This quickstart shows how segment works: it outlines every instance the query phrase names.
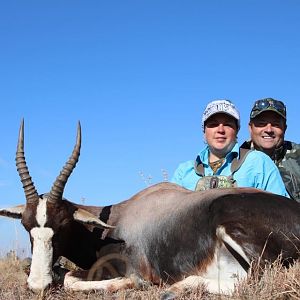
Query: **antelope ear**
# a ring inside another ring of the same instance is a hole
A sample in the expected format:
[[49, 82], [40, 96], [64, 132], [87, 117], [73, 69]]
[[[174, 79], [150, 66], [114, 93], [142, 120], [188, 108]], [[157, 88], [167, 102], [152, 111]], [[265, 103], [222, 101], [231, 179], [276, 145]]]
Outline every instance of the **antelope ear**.
[[91, 225], [102, 228], [107, 228], [105, 229], [111, 228], [115, 228], [115, 226], [108, 225], [86, 210], [80, 208], [74, 212], [73, 216], [76, 221], [86, 224]]
[[22, 215], [25, 209], [25, 205], [17, 205], [19, 206], [9, 207], [11, 208], [0, 209], [0, 216], [3, 216], [11, 218], [20, 219], [22, 218]]

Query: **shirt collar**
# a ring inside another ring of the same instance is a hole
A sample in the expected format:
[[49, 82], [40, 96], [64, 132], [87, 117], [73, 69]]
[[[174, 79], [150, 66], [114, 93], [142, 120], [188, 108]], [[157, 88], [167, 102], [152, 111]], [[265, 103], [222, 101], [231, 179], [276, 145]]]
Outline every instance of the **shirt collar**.
[[[197, 159], [197, 160], [202, 162], [203, 164], [208, 165], [209, 153], [209, 149], [208, 145], [198, 154]], [[238, 143], [236, 143], [230, 152], [225, 156], [225, 160], [228, 161], [230, 161], [235, 157], [239, 158], [239, 147]]]

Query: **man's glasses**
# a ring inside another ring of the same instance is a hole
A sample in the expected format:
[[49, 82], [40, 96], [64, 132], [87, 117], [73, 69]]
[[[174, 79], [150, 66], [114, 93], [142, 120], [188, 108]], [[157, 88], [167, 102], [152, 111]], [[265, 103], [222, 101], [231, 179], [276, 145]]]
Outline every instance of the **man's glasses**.
[[281, 101], [270, 98], [268, 98], [264, 99], [258, 100], [255, 102], [250, 115], [250, 118], [254, 118], [259, 112], [264, 111], [269, 109], [277, 111], [278, 113], [284, 117], [286, 117], [286, 108], [283, 102]]

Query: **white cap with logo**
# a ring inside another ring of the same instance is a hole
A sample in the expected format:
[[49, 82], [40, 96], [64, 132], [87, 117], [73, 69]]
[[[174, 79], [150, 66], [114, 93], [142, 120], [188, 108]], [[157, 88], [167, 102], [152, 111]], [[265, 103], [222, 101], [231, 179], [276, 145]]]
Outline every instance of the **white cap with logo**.
[[228, 115], [236, 119], [237, 121], [237, 126], [239, 131], [240, 127], [240, 116], [239, 112], [235, 106], [232, 102], [228, 100], [223, 99], [221, 100], [215, 100], [209, 103], [206, 107], [203, 113], [202, 118], [202, 128], [204, 132], [204, 129], [206, 120], [212, 116], [213, 115], [219, 113], [223, 113]]

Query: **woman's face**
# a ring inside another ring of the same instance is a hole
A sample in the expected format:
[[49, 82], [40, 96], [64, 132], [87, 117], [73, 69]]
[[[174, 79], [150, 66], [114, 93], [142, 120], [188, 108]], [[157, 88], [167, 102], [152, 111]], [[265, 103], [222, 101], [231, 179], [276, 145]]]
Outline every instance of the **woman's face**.
[[225, 158], [226, 154], [230, 152], [236, 142], [237, 134], [237, 121], [232, 117], [226, 114], [222, 113], [218, 113], [210, 117], [205, 123], [205, 137], [208, 145], [212, 154], [213, 154], [218, 158]]

